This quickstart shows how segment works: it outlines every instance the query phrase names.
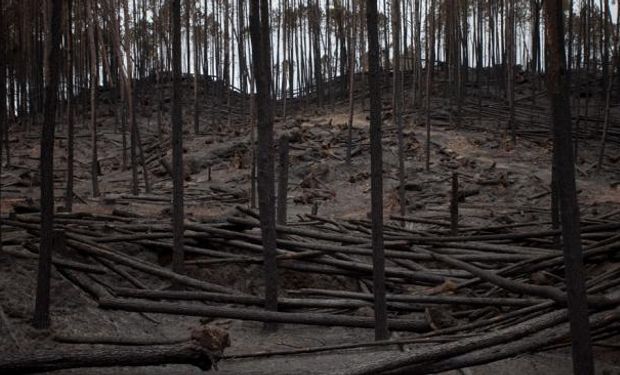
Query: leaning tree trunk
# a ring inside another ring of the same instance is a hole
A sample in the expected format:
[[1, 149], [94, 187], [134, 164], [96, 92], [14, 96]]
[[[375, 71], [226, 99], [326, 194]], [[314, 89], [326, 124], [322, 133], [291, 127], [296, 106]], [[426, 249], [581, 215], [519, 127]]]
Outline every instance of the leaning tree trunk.
[[553, 121], [554, 158], [556, 162], [558, 197], [561, 215], [562, 241], [565, 263], [569, 314], [572, 342], [574, 374], [594, 374], [594, 370], [588, 316], [582, 248], [580, 237], [580, 223], [576, 189], [574, 163], [574, 150], [571, 143], [572, 125], [566, 75], [562, 0], [548, 0], [544, 2], [546, 14], [546, 38], [548, 45], [547, 87], [551, 97]]

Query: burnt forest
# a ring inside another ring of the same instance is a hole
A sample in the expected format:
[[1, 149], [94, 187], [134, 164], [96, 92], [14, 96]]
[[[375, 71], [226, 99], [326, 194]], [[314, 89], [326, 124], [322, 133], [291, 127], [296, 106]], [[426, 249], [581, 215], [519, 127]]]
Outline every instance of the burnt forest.
[[42, 373], [86, 375], [147, 374], [295, 375], [304, 374], [620, 375], [620, 2], [613, 0], [0, 0], [0, 371], [1, 375]]

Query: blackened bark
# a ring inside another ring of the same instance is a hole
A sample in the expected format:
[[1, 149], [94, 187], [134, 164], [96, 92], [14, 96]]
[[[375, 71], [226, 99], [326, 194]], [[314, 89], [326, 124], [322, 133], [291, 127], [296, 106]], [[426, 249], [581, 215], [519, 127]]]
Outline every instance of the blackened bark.
[[403, 115], [402, 111], [403, 107], [403, 74], [401, 70], [400, 45], [400, 30], [401, 26], [400, 22], [401, 17], [400, 12], [400, 0], [392, 0], [392, 29], [393, 51], [393, 73], [394, 71], [393, 84], [394, 87], [393, 96], [394, 120], [397, 131], [398, 153], [398, 172], [399, 184], [398, 193], [400, 204], [400, 215], [405, 217], [406, 211], [405, 180], [405, 174], [403, 124]]
[[51, 22], [47, 64], [47, 83], [45, 90], [44, 120], [42, 131], [40, 153], [41, 195], [41, 235], [39, 255], [39, 264], [36, 299], [33, 323], [34, 328], [43, 329], [49, 327], [49, 279], [53, 241], [54, 192], [53, 185], [53, 155], [55, 120], [57, 101], [57, 91], [59, 76], [60, 56], [61, 22], [62, 0], [52, 0], [51, 13]]
[[183, 124], [181, 102], [181, 63], [180, 0], [173, 0], [172, 5], [173, 39], [172, 47], [173, 49], [173, 97], [171, 121], [172, 125], [173, 191], [173, 234], [174, 238], [173, 261], [173, 271], [180, 274], [183, 273], [184, 252], [183, 247], [184, 236], [183, 235], [184, 227], [183, 222], [184, 218], [183, 197], [183, 147], [182, 143], [183, 129]]
[[548, 46], [547, 86], [552, 102], [554, 155], [557, 171], [557, 184], [562, 230], [562, 245], [565, 263], [565, 272], [572, 343], [573, 367], [575, 374], [594, 374], [594, 368], [591, 345], [591, 337], [589, 327], [582, 248], [579, 235], [580, 231], [579, 210], [577, 199], [574, 166], [574, 152], [571, 140], [571, 116], [566, 75], [562, 0], [546, 0], [544, 4], [546, 15], [546, 39]]
[[73, 94], [74, 90], [73, 81], [73, 53], [72, 18], [72, 6], [73, 0], [67, 0], [67, 28], [66, 32], [67, 48], [67, 89], [67, 113], [68, 119], [67, 138], [67, 179], [65, 203], [66, 212], [72, 212], [73, 202], [74, 158], [74, 125], [73, 102]]
[[[2, 13], [3, 5], [3, 0], [0, 0], [0, 180], [1, 182], [2, 168], [2, 142], [5, 132], [8, 132], [6, 108], [6, 79], [5, 56], [6, 56], [4, 36], [4, 14]], [[0, 252], [2, 248], [1, 235], [1, 229], [0, 232]]]
[[273, 123], [271, 89], [271, 75], [269, 13], [269, 5], [267, 0], [250, 0], [250, 29], [254, 75], [256, 84], [257, 136], [257, 167], [259, 208], [264, 255], [265, 283], [265, 308], [270, 311], [277, 311], [278, 279], [276, 257], [276, 245], [274, 183], [273, 130]]
[[451, 229], [452, 235], [457, 235], [458, 233], [459, 207], [458, 209], [459, 194], [459, 190], [458, 173], [454, 172], [452, 175], [452, 188], [450, 208], [451, 220]]
[[279, 175], [277, 211], [277, 223], [281, 225], [285, 225], [287, 221], [287, 199], [288, 185], [289, 143], [289, 137], [285, 134], [280, 137], [279, 148]]
[[383, 244], [383, 198], [381, 127], [381, 100], [380, 63], [378, 33], [378, 17], [376, 0], [367, 0], [366, 14], [368, 34], [369, 52], [369, 82], [370, 104], [370, 132], [371, 154], [371, 208], [372, 230], [373, 270], [374, 305], [375, 313], [375, 340], [386, 340], [389, 336], [387, 324], [387, 308], [385, 292], [385, 258]]
[[97, 125], [96, 120], [97, 98], [98, 76], [99, 78], [96, 53], [97, 48], [95, 35], [96, 19], [95, 6], [91, 0], [86, 3], [88, 8], [89, 20], [88, 32], [90, 56], [90, 93], [91, 115], [91, 170], [92, 192], [93, 196], [95, 197], [99, 196], [98, 177], [98, 164], [97, 141]]
[[[321, 51], [320, 35], [321, 19], [321, 12], [319, 0], [315, 0], [315, 4], [313, 5], [312, 16], [312, 34], [313, 40], [314, 68], [315, 82], [317, 93], [318, 106], [323, 107], [323, 81]], [[329, 22], [329, 16], [328, 14], [327, 22]]]

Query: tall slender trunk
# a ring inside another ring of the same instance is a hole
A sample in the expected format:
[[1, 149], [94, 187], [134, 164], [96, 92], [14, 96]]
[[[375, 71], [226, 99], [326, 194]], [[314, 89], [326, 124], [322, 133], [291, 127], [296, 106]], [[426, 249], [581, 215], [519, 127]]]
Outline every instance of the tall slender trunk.
[[402, 111], [403, 105], [403, 92], [400, 50], [400, 34], [401, 30], [400, 19], [400, 0], [392, 0], [392, 34], [393, 56], [393, 95], [394, 123], [397, 130], [398, 154], [398, 169], [399, 183], [398, 193], [400, 204], [400, 212], [401, 216], [405, 216], [406, 210], [405, 185], [404, 138], [403, 137], [403, 115]]
[[194, 63], [193, 86], [193, 95], [194, 99], [193, 118], [194, 132], [197, 136], [200, 132], [199, 104], [198, 99], [198, 85], [199, 63], [199, 55], [198, 50], [199, 46], [198, 41], [198, 30], [196, 12], [195, 6], [194, 2], [190, 2], [192, 3], [194, 21]]
[[66, 30], [67, 52], [67, 67], [66, 71], [67, 87], [67, 115], [68, 119], [67, 138], [67, 179], [65, 203], [65, 207], [68, 212], [72, 212], [73, 205], [74, 167], [74, 124], [73, 101], [73, 95], [74, 91], [73, 82], [74, 78], [73, 73], [73, 51], [72, 14], [72, 6], [73, 0], [67, 0], [67, 26]]
[[346, 161], [347, 165], [351, 165], [352, 143], [352, 134], [354, 111], [354, 94], [355, 72], [355, 56], [356, 34], [357, 30], [356, 29], [357, 23], [355, 18], [356, 12], [356, 0], [351, 0], [351, 14], [350, 19], [349, 34], [349, 114], [348, 121], [347, 138]]
[[509, 115], [508, 128], [510, 132], [511, 139], [513, 146], [516, 142], [515, 96], [515, 62], [516, 56], [515, 17], [515, 0], [508, 0], [508, 14], [507, 21], [505, 26], [506, 30], [506, 43], [508, 44], [506, 53], [507, 57], [506, 71], [507, 71], [506, 81], [507, 85], [507, 93], [509, 109]]
[[[4, 16], [4, 12], [2, 12], [3, 6], [3, 0], [0, 0], [0, 181], [2, 174], [2, 145], [5, 132], [8, 133], [6, 106], [6, 66], [5, 59], [7, 55], [5, 48], [6, 44], [5, 39]], [[0, 227], [0, 252], [2, 249], [2, 232]], [[0, 193], [0, 203], [1, 201], [1, 191]], [[0, 214], [1, 212], [1, 204], [0, 206]]]
[[[265, 282], [265, 309], [272, 311], [276, 311], [278, 307], [278, 279], [276, 255], [275, 205], [274, 178], [273, 135], [273, 121], [271, 87], [271, 58], [269, 16], [269, 5], [267, 0], [250, 0], [250, 27], [254, 76], [256, 84], [257, 134], [258, 147], [257, 152], [258, 198], [264, 256]], [[269, 329], [274, 329], [274, 325], [265, 325]]]
[[90, 94], [91, 116], [91, 171], [92, 193], [94, 197], [99, 196], [98, 173], [98, 160], [97, 137], [97, 120], [96, 116], [97, 104], [97, 90], [99, 77], [97, 64], [95, 31], [97, 23], [95, 7], [92, 0], [87, 0], [86, 5], [88, 9], [89, 19], [88, 33], [90, 56]]
[[171, 120], [172, 128], [172, 143], [173, 197], [173, 213], [172, 217], [173, 225], [173, 241], [174, 245], [173, 254], [173, 271], [180, 274], [184, 273], [184, 251], [183, 247], [184, 238], [183, 233], [184, 229], [183, 186], [183, 125], [181, 101], [181, 33], [180, 0], [173, 0], [171, 4], [172, 6], [172, 21], [173, 25], [172, 30], [173, 66], [173, 91]]
[[385, 259], [383, 243], [383, 210], [382, 149], [381, 140], [382, 136], [381, 129], [381, 113], [382, 109], [381, 98], [380, 55], [379, 48], [377, 0], [366, 0], [366, 17], [368, 34], [369, 56], [370, 128], [371, 158], [371, 209], [372, 231], [373, 267], [373, 278], [375, 321], [375, 340], [386, 340], [389, 336], [387, 324], [387, 311], [385, 277]]
[[54, 218], [54, 189], [53, 172], [54, 168], [53, 161], [55, 121], [57, 102], [57, 91], [59, 78], [62, 0], [51, 0], [51, 19], [49, 45], [47, 49], [46, 82], [44, 104], [44, 122], [42, 128], [40, 154], [41, 196], [41, 228], [37, 288], [33, 324], [35, 328], [44, 329], [49, 327], [49, 303], [51, 260], [53, 243], [52, 237]]
[[431, 107], [432, 79], [434, 67], [435, 43], [435, 4], [433, 1], [431, 4], [430, 10], [426, 16], [431, 18], [430, 22], [427, 20], [427, 28], [426, 61], [426, 93], [425, 97], [426, 125], [426, 142], [425, 146], [426, 160], [425, 167], [428, 172], [430, 169], [430, 161], [431, 115], [430, 117]]
[[571, 142], [571, 129], [572, 125], [567, 85], [564, 39], [564, 25], [562, 0], [546, 0], [544, 4], [546, 15], [546, 38], [548, 47], [547, 74], [547, 85], [552, 104], [554, 156], [556, 163], [558, 197], [561, 215], [562, 243], [565, 265], [565, 272], [572, 343], [573, 367], [575, 374], [594, 374], [594, 367], [592, 353], [585, 285], [585, 277], [580, 232], [580, 222], [575, 179], [574, 152]]

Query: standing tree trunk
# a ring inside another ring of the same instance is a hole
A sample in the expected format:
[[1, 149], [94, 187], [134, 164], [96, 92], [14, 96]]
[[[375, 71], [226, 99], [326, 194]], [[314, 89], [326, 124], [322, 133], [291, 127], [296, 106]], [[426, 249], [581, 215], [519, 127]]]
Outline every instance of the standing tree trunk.
[[431, 4], [429, 13], [427, 13], [427, 18], [430, 17], [430, 26], [427, 20], [426, 54], [426, 93], [425, 98], [426, 124], [426, 143], [425, 145], [426, 161], [425, 167], [428, 172], [430, 169], [430, 159], [431, 115], [430, 117], [431, 107], [432, 79], [434, 67], [435, 41], [435, 3], [434, 0]]
[[[321, 56], [320, 36], [321, 18], [321, 12], [319, 0], [315, 0], [315, 4], [313, 4], [311, 15], [312, 31], [312, 42], [314, 58], [314, 71], [318, 105], [319, 107], [323, 107], [323, 78], [321, 66], [322, 65]], [[329, 23], [329, 16], [328, 21]]]
[[194, 58], [194, 64], [193, 87], [193, 92], [194, 106], [193, 110], [194, 134], [197, 135], [200, 133], [199, 106], [198, 99], [198, 85], [199, 63], [199, 55], [198, 50], [199, 46], [198, 41], [198, 25], [196, 11], [194, 2], [192, 2], [192, 11], [194, 22], [194, 51], [195, 49]]
[[348, 121], [347, 138], [346, 161], [347, 165], [351, 165], [352, 143], [352, 134], [354, 111], [354, 94], [355, 72], [355, 53], [356, 37], [357, 29], [356, 31], [357, 22], [355, 17], [356, 11], [356, 0], [351, 0], [351, 11], [349, 31], [349, 114]]
[[515, 0], [508, 0], [508, 12], [507, 23], [505, 27], [506, 42], [508, 45], [506, 53], [507, 57], [506, 72], [506, 82], [507, 86], [506, 90], [509, 109], [509, 115], [508, 128], [510, 132], [512, 145], [516, 145], [516, 134], [515, 111], [515, 71], [516, 51], [515, 20]]
[[173, 39], [172, 43], [173, 53], [173, 91], [171, 120], [172, 128], [172, 143], [173, 197], [173, 241], [174, 245], [173, 254], [173, 271], [180, 274], [183, 274], [184, 251], [183, 246], [184, 238], [183, 234], [184, 228], [183, 222], [184, 218], [183, 197], [183, 125], [181, 101], [181, 63], [180, 0], [173, 0], [171, 4], [172, 6]]
[[[0, 179], [1, 181], [2, 169], [2, 145], [5, 132], [8, 132], [6, 106], [6, 74], [5, 61], [6, 55], [5, 46], [4, 13], [2, 12], [3, 6], [3, 0], [0, 0]], [[2, 242], [1, 227], [0, 230], [0, 252], [2, 249]], [[0, 213], [1, 211], [1, 205], [0, 207]]]
[[277, 223], [281, 225], [286, 225], [287, 221], [287, 204], [288, 182], [289, 146], [289, 136], [285, 134], [280, 137], [279, 148], [279, 176], [278, 193], [277, 197], [278, 201], [277, 206]]
[[41, 197], [41, 228], [38, 277], [35, 308], [33, 322], [34, 328], [45, 329], [49, 327], [49, 277], [51, 270], [51, 260], [53, 240], [54, 202], [53, 169], [53, 156], [55, 120], [57, 101], [57, 90], [59, 77], [62, 0], [52, 0], [51, 13], [51, 21], [48, 52], [47, 57], [47, 77], [45, 90], [44, 119], [42, 130], [40, 153]]
[[403, 83], [400, 56], [400, 31], [401, 27], [400, 20], [400, 0], [392, 0], [392, 24], [393, 58], [393, 98], [394, 118], [395, 126], [397, 130], [398, 154], [398, 170], [399, 184], [398, 193], [400, 204], [400, 215], [405, 216], [406, 210], [405, 187], [405, 174], [404, 151], [403, 126], [403, 116], [402, 112], [403, 106]]
[[[259, 208], [264, 255], [265, 283], [265, 308], [270, 311], [277, 311], [278, 305], [278, 278], [276, 256], [276, 246], [274, 180], [273, 133], [273, 123], [271, 89], [271, 74], [269, 12], [269, 5], [268, 0], [250, 0], [250, 28], [254, 76], [256, 85], [257, 135], [257, 167]], [[267, 325], [266, 328], [271, 329], [276, 327]]]
[[67, 52], [67, 68], [66, 72], [67, 88], [67, 114], [68, 118], [67, 139], [67, 179], [65, 203], [66, 212], [72, 212], [73, 203], [74, 161], [74, 125], [73, 102], [73, 94], [74, 90], [73, 83], [73, 47], [72, 24], [72, 4], [73, 0], [67, 0], [67, 26], [66, 30]]
[[594, 374], [594, 370], [588, 317], [582, 249], [580, 237], [580, 221], [576, 190], [574, 163], [574, 152], [571, 141], [571, 131], [572, 125], [566, 75], [562, 0], [546, 0], [544, 4], [546, 15], [546, 38], [548, 46], [547, 73], [547, 86], [551, 97], [553, 121], [554, 156], [556, 163], [558, 197], [561, 215], [562, 245], [565, 262], [565, 272], [572, 343], [574, 374]]
[[380, 58], [379, 52], [377, 0], [366, 0], [366, 9], [369, 55], [370, 126], [371, 160], [371, 208], [372, 230], [373, 270], [374, 305], [375, 313], [375, 340], [386, 340], [389, 336], [387, 324], [387, 311], [385, 279], [385, 259], [383, 243], [383, 199], [381, 125], [381, 95]]
[[95, 6], [92, 0], [88, 0], [86, 4], [88, 9], [89, 19], [90, 20], [88, 30], [90, 57], [90, 84], [91, 120], [91, 153], [92, 151], [91, 170], [92, 192], [94, 197], [99, 196], [98, 177], [98, 163], [97, 140], [96, 108], [97, 102], [98, 73], [97, 60], [95, 30], [97, 24]]

